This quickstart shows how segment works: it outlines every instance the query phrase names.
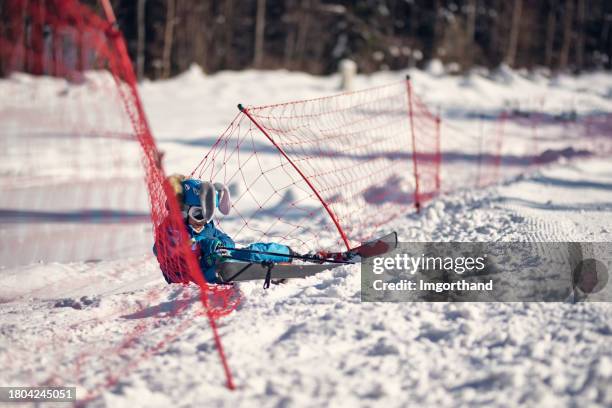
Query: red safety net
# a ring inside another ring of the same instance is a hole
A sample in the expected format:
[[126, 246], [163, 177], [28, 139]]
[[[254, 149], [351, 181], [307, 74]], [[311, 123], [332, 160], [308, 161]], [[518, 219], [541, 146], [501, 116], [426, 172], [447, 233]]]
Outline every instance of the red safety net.
[[[232, 221], [233, 230], [227, 232], [240, 242], [261, 241], [280, 241], [299, 251], [349, 248], [378, 234], [389, 222], [412, 208], [415, 191], [412, 142], [407, 80], [385, 86], [323, 98], [259, 107], [244, 107], [192, 174], [203, 179], [222, 182], [229, 186], [233, 196], [232, 215], [218, 221], [220, 225]], [[418, 171], [422, 178], [422, 195], [435, 192], [439, 157], [435, 153], [435, 132], [432, 139], [418, 143]], [[413, 116], [418, 128], [435, 119], [422, 108]]]
[[567, 103], [567, 109], [553, 112], [544, 110], [541, 102], [535, 104], [529, 100], [523, 101], [529, 108], [506, 110], [493, 114], [484, 114], [476, 112], [465, 112], [465, 117], [455, 118], [443, 118], [441, 125], [441, 138], [443, 142], [441, 178], [442, 182], [442, 191], [448, 192], [462, 188], [485, 187], [517, 176], [563, 158], [570, 159], [598, 155], [609, 155], [612, 151], [612, 115], [604, 112], [591, 113], [579, 115]]
[[409, 101], [409, 114], [411, 130], [412, 152], [412, 158], [415, 183], [414, 203], [418, 211], [423, 204], [434, 196], [439, 193], [441, 185], [440, 175], [441, 157], [440, 132], [440, 120], [439, 116], [434, 116], [422, 100], [414, 94], [411, 82], [407, 80], [407, 89]]
[[562, 157], [570, 158], [610, 151], [610, 114], [600, 114], [566, 118], [537, 108], [526, 111], [467, 112], [462, 116], [441, 120], [414, 91], [410, 79], [398, 83], [322, 98], [258, 107], [244, 107], [191, 174], [196, 177], [229, 185], [233, 195], [232, 215], [218, 220], [239, 242], [276, 241], [284, 243], [299, 251], [350, 247], [390, 228], [389, 222], [421, 205], [442, 191], [486, 187]]
[[[161, 158], [149, 129], [138, 93], [135, 76], [122, 36], [109, 21], [75, 0], [7, 0], [1, 5], [0, 48], [0, 125], [2, 133], [0, 140], [0, 226], [0, 259], [2, 266], [7, 267], [39, 261], [86, 262], [134, 257], [144, 265], [153, 262], [152, 255], [143, 259], [155, 242], [160, 264], [178, 280], [197, 283], [201, 289], [201, 299], [215, 334], [216, 345], [222, 355], [221, 345], [215, 329], [215, 319], [230, 312], [237, 306], [236, 291], [223, 287], [211, 288], [204, 281], [196, 258], [192, 252], [177, 201], [162, 169]], [[225, 359], [222, 358], [230, 387], [231, 380]], [[133, 336], [142, 332], [136, 331], [125, 336]]]
[[500, 168], [501, 164], [504, 135], [504, 128], [507, 118], [507, 114], [503, 111], [499, 116], [495, 117], [493, 122], [489, 124], [485, 127], [482, 120], [479, 129], [478, 149], [477, 174], [475, 184], [476, 188], [488, 186], [495, 183], [500, 180]]
[[[501, 178], [500, 170], [502, 158], [504, 153], [504, 136], [507, 115], [504, 111], [499, 114], [492, 114], [486, 115], [480, 114], [473, 117], [469, 116], [465, 119], [457, 119], [443, 118], [441, 122], [442, 155], [441, 184], [441, 191], [448, 192], [468, 188], [481, 188], [498, 182]], [[509, 173], [503, 174], [508, 177]]]

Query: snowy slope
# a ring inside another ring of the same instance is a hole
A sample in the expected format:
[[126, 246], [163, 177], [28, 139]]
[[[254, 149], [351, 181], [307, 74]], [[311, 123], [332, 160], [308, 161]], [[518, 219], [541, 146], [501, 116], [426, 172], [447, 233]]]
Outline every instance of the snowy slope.
[[[167, 406], [173, 402], [186, 406], [404, 406], [408, 404], [431, 406], [514, 406], [611, 405], [612, 355], [612, 308], [607, 304], [516, 303], [508, 304], [361, 304], [359, 267], [348, 265], [320, 275], [264, 291], [259, 282], [238, 285], [244, 301], [237, 311], [220, 321], [220, 330], [238, 388], [232, 393], [223, 387], [224, 379], [206, 319], [201, 314], [197, 287], [166, 286], [149, 249], [150, 240], [144, 239], [126, 253], [87, 262], [69, 262], [6, 266], [0, 270], [0, 358], [4, 368], [0, 373], [0, 384], [77, 384], [81, 398], [90, 392], [92, 406]], [[593, 158], [557, 162], [487, 189], [454, 191], [430, 202], [420, 214], [408, 214], [393, 225], [402, 240], [477, 240], [610, 241], [612, 237], [612, 169], [607, 158]], [[334, 93], [339, 80], [284, 72], [221, 73], [207, 78], [195, 68], [176, 79], [141, 85], [142, 96], [155, 134], [166, 153], [165, 164], [169, 172], [191, 171], [235, 113], [235, 103], [261, 104]], [[510, 99], [538, 101], [545, 94], [548, 109], [565, 108], [561, 101], [573, 100], [581, 111], [612, 111], [612, 76], [599, 73], [577, 78], [562, 77], [551, 82], [538, 75], [527, 77], [508, 71], [489, 76], [474, 74], [464, 78], [442, 76], [434, 68], [429, 72], [411, 72], [417, 91], [445, 114], [457, 116], [466, 126], [478, 129], [479, 121], [465, 117], [465, 111], [499, 111]], [[401, 79], [400, 72], [358, 78], [357, 88]], [[127, 228], [148, 232], [145, 220]], [[449, 140], [446, 149], [454, 149], [460, 141]]]

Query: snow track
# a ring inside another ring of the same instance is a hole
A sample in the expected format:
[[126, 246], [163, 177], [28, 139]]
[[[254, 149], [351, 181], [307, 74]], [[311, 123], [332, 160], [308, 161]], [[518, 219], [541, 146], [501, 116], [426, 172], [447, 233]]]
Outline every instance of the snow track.
[[[41, 289], [5, 303], [1, 312], [3, 340], [0, 351], [5, 366], [0, 381], [4, 383], [56, 382], [77, 383], [93, 392], [92, 406], [162, 406], [173, 400], [197, 406], [206, 394], [206, 406], [256, 405], [261, 406], [314, 405], [355, 406], [366, 405], [403, 406], [407, 402], [428, 406], [464, 404], [494, 406], [591, 404], [605, 406], [612, 403], [608, 385], [612, 377], [612, 309], [609, 304], [516, 303], [512, 304], [365, 304], [360, 302], [360, 274], [357, 266], [344, 266], [304, 280], [295, 281], [264, 291], [259, 283], [239, 284], [244, 301], [237, 311], [220, 321], [220, 328], [239, 389], [233, 393], [222, 387], [222, 374], [206, 319], [201, 314], [196, 287], [163, 286], [153, 259], [58, 266], [71, 278], [82, 273], [96, 277], [92, 286], [49, 287], [41, 298]], [[410, 214], [398, 226], [401, 240], [511, 240], [519, 238], [552, 241], [593, 235], [610, 238], [603, 220], [610, 220], [611, 214], [605, 203], [612, 202], [612, 190], [593, 191], [594, 182], [605, 187], [606, 161], [591, 158], [588, 162], [557, 164], [536, 173], [478, 192], [465, 191], [435, 199], [419, 214]], [[523, 198], [536, 185], [538, 200], [569, 208], [577, 199], [593, 204], [592, 210], [569, 213], [539, 208], [513, 200], [519, 192]], [[573, 188], [563, 196], [555, 186], [542, 186], [539, 181], [543, 176], [568, 180], [567, 170], [579, 164], [585, 188]], [[22, 276], [39, 271], [23, 268]]]

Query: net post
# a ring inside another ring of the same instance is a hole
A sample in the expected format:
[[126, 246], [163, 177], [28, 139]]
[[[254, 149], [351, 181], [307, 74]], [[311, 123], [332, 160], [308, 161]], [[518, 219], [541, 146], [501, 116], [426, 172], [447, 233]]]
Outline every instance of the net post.
[[[162, 187], [169, 206], [170, 217], [177, 219], [180, 212], [177, 202], [171, 198], [173, 196], [170, 185], [165, 177], [163, 168], [154, 164], [155, 160], [152, 156], [158, 155], [158, 150], [153, 138], [149, 131], [149, 126], [145, 118], [144, 109], [136, 87], [136, 76], [133, 70], [123, 38], [120, 34], [114, 12], [109, 0], [101, 0], [107, 19], [113, 31], [113, 38], [116, 51], [121, 55], [121, 68], [126, 77], [124, 78], [129, 86], [139, 117], [143, 118], [143, 129], [135, 129], [140, 144], [145, 153], [150, 171], [147, 177], [153, 178], [161, 178]], [[185, 231], [183, 231], [181, 250], [187, 263], [187, 272], [196, 284], [200, 287], [202, 303], [209, 321], [213, 336], [226, 378], [226, 387], [231, 390], [235, 389], [233, 378], [224, 350], [212, 310], [208, 303], [207, 296], [209, 292], [198, 262], [194, 254], [190, 251]]]
[[408, 102], [408, 114], [410, 123], [412, 146], [412, 152], [413, 170], [415, 182], [414, 202], [415, 206], [417, 212], [420, 212], [421, 205], [420, 202], [419, 181], [417, 163], [416, 140], [414, 125], [414, 119], [413, 106], [412, 99], [413, 99], [411, 82], [410, 75], [406, 75], [406, 82]]
[[347, 250], [351, 249], [350, 243], [346, 234], [342, 228], [335, 214], [310, 181], [301, 170], [278, 144], [260, 124], [255, 119], [250, 113], [248, 109], [241, 104], [238, 104], [238, 108], [264, 135], [297, 172], [302, 178], [318, 199], [332, 220], [340, 235], [342, 240], [346, 246]]

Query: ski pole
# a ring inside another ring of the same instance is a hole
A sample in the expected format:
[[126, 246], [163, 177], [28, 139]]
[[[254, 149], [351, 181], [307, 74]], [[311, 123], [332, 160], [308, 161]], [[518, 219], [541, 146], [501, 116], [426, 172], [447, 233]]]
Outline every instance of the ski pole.
[[294, 254], [287, 254], [275, 252], [271, 252], [254, 250], [243, 248], [230, 248], [222, 246], [218, 246], [217, 249], [232, 251], [242, 251], [242, 252], [258, 254], [276, 256], [285, 257], [318, 263], [325, 263], [350, 264], [354, 264], [354, 262], [340, 260], [328, 259], [321, 259], [316, 257], [304, 255]]

